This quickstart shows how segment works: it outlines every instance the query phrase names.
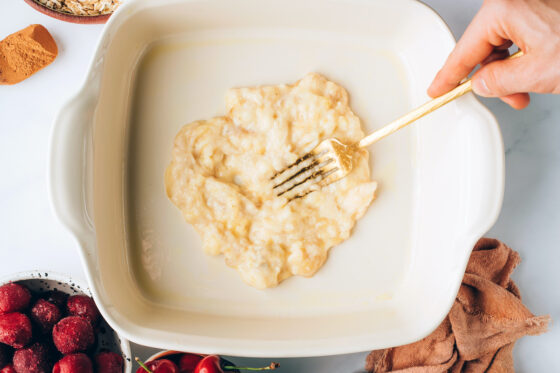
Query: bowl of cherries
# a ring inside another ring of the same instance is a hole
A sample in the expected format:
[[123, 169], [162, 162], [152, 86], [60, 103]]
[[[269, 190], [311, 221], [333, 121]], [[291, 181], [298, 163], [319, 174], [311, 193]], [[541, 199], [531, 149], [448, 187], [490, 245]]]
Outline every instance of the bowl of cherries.
[[141, 366], [136, 370], [136, 373], [226, 373], [231, 372], [236, 373], [240, 373], [244, 371], [267, 371], [279, 369], [279, 364], [273, 362], [269, 365], [265, 367], [238, 367], [234, 364], [218, 355], [206, 355], [173, 351], [164, 351], [151, 356], [146, 362], [142, 362], [140, 359], [136, 358], [137, 363]]
[[70, 278], [50, 272], [41, 272], [35, 271], [11, 276], [0, 281], [0, 373], [122, 373], [131, 371], [130, 346], [128, 342], [117, 335], [101, 316], [86, 287]]

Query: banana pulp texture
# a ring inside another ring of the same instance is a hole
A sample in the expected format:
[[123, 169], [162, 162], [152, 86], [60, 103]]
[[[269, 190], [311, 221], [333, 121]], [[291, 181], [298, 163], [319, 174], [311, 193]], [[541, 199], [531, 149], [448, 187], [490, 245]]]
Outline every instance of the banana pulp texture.
[[168, 197], [181, 211], [186, 221], [193, 225], [202, 238], [205, 252], [212, 255], [223, 254], [228, 265], [237, 269], [244, 281], [253, 287], [261, 289], [273, 287], [292, 275], [313, 276], [325, 262], [329, 249], [348, 238], [356, 221], [363, 215], [374, 198], [377, 184], [370, 180], [367, 150], [361, 150], [356, 157], [352, 172], [345, 178], [303, 198], [287, 203], [284, 198], [275, 196], [270, 181], [272, 175], [293, 162], [326, 138], [335, 137], [346, 143], [358, 142], [363, 136], [360, 120], [350, 109], [347, 92], [340, 86], [313, 72], [294, 84], [230, 89], [227, 93], [226, 100], [227, 115], [186, 124], [176, 136], [172, 153], [172, 160], [165, 173], [165, 184]]

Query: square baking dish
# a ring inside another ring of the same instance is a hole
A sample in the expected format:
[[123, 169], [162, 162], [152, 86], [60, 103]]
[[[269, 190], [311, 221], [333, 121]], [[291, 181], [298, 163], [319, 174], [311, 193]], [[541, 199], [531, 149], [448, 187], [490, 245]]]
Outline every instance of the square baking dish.
[[106, 320], [123, 336], [138, 343], [176, 350], [250, 356], [313, 356], [354, 352], [405, 344], [426, 336], [442, 321], [453, 303], [473, 244], [493, 225], [501, 206], [504, 183], [504, 160], [502, 140], [496, 120], [470, 93], [371, 148], [372, 178], [380, 182], [378, 196], [347, 241], [331, 250], [327, 264], [312, 278], [291, 278], [272, 290], [258, 291], [243, 283], [236, 271], [226, 266], [222, 258], [204, 255], [198, 236], [165, 195], [163, 175], [169, 161], [174, 136], [184, 123], [225, 114], [224, 94], [229, 87], [292, 83], [310, 72], [318, 72], [349, 90], [352, 110], [360, 117], [368, 133], [427, 100], [426, 88], [455, 43], [445, 23], [427, 6], [412, 0], [375, 1], [371, 0], [129, 0], [112, 16], [103, 33], [82, 89], [61, 111], [54, 126], [51, 143], [50, 186], [53, 205], [58, 217], [77, 239], [92, 292]]

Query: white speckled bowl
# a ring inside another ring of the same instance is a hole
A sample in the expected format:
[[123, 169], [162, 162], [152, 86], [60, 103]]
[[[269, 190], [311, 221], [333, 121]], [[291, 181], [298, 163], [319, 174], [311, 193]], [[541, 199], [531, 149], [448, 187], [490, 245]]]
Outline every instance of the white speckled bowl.
[[[35, 294], [48, 291], [55, 290], [72, 295], [80, 294], [90, 296], [92, 296], [87, 286], [79, 281], [64, 275], [48, 271], [36, 271], [21, 272], [1, 277], [0, 280], [0, 285], [8, 283], [18, 283], [27, 287], [31, 292]], [[129, 341], [121, 337], [102, 319], [98, 327], [96, 352], [103, 350], [108, 350], [122, 354], [124, 361], [124, 373], [128, 373], [132, 371], [131, 351]]]

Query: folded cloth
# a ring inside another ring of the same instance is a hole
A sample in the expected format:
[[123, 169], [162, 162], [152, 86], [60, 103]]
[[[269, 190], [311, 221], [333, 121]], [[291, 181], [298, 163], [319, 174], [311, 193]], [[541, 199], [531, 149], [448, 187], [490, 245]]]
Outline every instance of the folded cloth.
[[454, 304], [447, 317], [431, 335], [415, 343], [388, 349], [372, 351], [367, 357], [365, 369], [369, 372], [429, 373], [449, 372], [454, 373], [464, 372], [473, 373], [483, 372], [498, 373], [507, 373], [514, 372], [512, 352], [515, 341], [525, 335], [536, 335], [546, 331], [550, 316], [535, 317], [522, 303], [519, 290], [509, 276], [520, 261], [519, 254], [498, 240], [483, 238], [474, 247], [459, 291]]

